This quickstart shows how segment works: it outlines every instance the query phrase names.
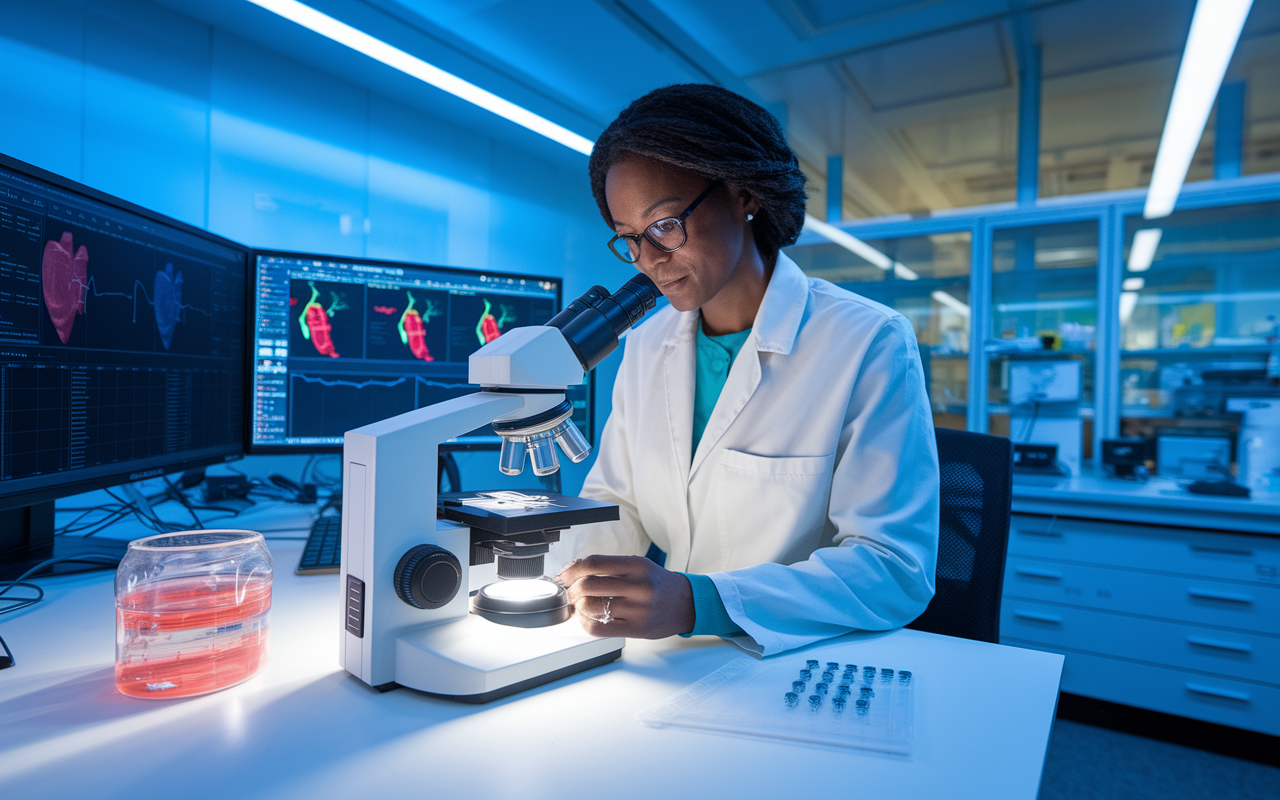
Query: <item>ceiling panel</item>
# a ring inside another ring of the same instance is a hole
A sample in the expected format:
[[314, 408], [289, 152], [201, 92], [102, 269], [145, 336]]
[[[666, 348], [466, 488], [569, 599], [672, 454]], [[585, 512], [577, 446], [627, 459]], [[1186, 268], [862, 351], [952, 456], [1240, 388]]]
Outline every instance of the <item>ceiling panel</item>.
[[1012, 81], [1007, 72], [999, 34], [996, 25], [985, 24], [963, 28], [946, 33], [879, 48], [853, 56], [843, 62], [855, 77], [876, 111], [937, 99], [1012, 86]]
[[521, 0], [397, 0], [404, 7], [490, 54], [510, 69], [556, 89], [607, 122], [632, 100], [656, 87], [674, 83], [702, 81], [706, 78], [635, 26], [628, 25], [593, 0], [560, 0], [552, 5]]
[[1181, 54], [1189, 28], [1195, 0], [1077, 0], [1038, 11], [1036, 15], [1038, 36], [1042, 44], [1042, 73], [1046, 79], [1063, 74], [1102, 68], [1118, 64]]

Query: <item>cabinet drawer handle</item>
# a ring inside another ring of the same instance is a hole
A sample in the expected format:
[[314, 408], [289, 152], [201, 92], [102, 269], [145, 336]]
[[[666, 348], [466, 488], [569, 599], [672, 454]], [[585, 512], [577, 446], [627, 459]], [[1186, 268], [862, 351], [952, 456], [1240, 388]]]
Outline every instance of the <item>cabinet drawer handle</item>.
[[1015, 568], [1015, 573], [1020, 576], [1043, 579], [1054, 580], [1061, 580], [1063, 576], [1059, 572], [1048, 570], [1044, 570], [1028, 568]]
[[1025, 528], [1019, 527], [1015, 528], [1016, 532], [1027, 535], [1045, 537], [1061, 538], [1063, 535], [1061, 532], [1045, 529]]
[[1246, 654], [1251, 654], [1251, 649], [1250, 645], [1223, 641], [1206, 639], [1189, 635], [1185, 638], [1190, 644], [1202, 647], [1224, 650]]
[[1034, 621], [1055, 624], [1062, 624], [1062, 619], [1060, 616], [1035, 612], [1021, 611], [1013, 611], [1014, 617]]
[[1235, 691], [1188, 682], [1183, 685], [1187, 690], [1193, 693], [1205, 695], [1247, 703], [1251, 701], [1250, 694], [1243, 692]]
[[1238, 594], [1194, 588], [1188, 589], [1188, 595], [1194, 599], [1211, 600], [1249, 605], [1253, 603], [1252, 597], [1247, 595]]
[[1251, 557], [1254, 555], [1252, 550], [1233, 548], [1219, 547], [1200, 545], [1190, 545], [1190, 549], [1195, 552]]

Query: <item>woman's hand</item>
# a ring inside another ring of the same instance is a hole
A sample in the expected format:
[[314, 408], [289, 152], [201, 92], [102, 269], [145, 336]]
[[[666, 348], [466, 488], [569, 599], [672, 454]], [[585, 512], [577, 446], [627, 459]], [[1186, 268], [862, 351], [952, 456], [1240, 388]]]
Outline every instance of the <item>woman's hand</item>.
[[690, 582], [683, 575], [663, 569], [645, 557], [595, 555], [569, 563], [555, 578], [564, 586], [584, 630], [595, 636], [656, 639], [691, 632], [696, 621]]

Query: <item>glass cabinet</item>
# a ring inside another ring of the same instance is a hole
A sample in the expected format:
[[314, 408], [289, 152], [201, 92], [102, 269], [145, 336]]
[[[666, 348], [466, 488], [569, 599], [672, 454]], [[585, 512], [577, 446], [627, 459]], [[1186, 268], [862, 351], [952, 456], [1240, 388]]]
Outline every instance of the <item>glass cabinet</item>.
[[803, 269], [898, 310], [911, 321], [920, 344], [936, 425], [1009, 436], [1016, 444], [1051, 445], [1065, 474], [1103, 470], [1100, 443], [1118, 437], [1142, 437], [1148, 471], [1181, 480], [1235, 480], [1251, 488], [1280, 492], [1280, 175], [1184, 185], [1173, 215], [1145, 221], [1141, 192], [1121, 192], [942, 212], [919, 219], [899, 217], [844, 223], [840, 228], [873, 249], [841, 246], [808, 231], [788, 252]]
[[1098, 226], [1096, 219], [993, 230], [991, 253], [991, 324], [986, 346], [988, 361], [988, 432], [1025, 443], [1054, 445], [1060, 467], [1074, 475], [1092, 454], [1092, 443], [1099, 251]]
[[967, 230], [930, 235], [866, 240], [866, 244], [885, 257], [877, 265], [835, 243], [818, 243], [788, 248], [787, 253], [809, 276], [822, 278], [901, 312], [912, 324], [918, 342], [936, 427], [965, 429], [968, 400], [970, 317], [971, 232]]
[[1280, 397], [1279, 374], [1268, 373], [1280, 345], [1280, 201], [1180, 211], [1164, 219], [1148, 221], [1137, 215], [1125, 219], [1126, 260], [1120, 298], [1120, 434], [1143, 437], [1154, 446], [1149, 459], [1160, 474], [1189, 478], [1224, 478], [1238, 475], [1241, 428], [1250, 407], [1261, 408], [1264, 404], [1248, 401]]

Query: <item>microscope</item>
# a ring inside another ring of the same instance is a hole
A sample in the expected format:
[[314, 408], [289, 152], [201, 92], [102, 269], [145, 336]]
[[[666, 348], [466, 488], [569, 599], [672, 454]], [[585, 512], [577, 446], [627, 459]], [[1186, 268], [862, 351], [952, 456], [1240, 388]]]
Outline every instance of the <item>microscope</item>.
[[[557, 446], [575, 463], [587, 457], [591, 447], [571, 421], [572, 407], [564, 393], [617, 347], [619, 337], [654, 307], [659, 291], [646, 276], [638, 275], [613, 294], [596, 285], [544, 325], [513, 329], [479, 349], [469, 358], [469, 382], [482, 390], [346, 432], [344, 442], [341, 577], [340, 664], [370, 686], [384, 690], [402, 686], [464, 702], [484, 703], [618, 658], [625, 640], [590, 636], [572, 619], [564, 589], [543, 576], [547, 548], [571, 525], [619, 519], [616, 505], [556, 496], [554, 504], [509, 502], [499, 497], [446, 503], [439, 518], [435, 469], [440, 444], [489, 423], [502, 438], [498, 467], [505, 474], [520, 474], [528, 457], [537, 476], [550, 475], [559, 469]], [[499, 580], [472, 592], [468, 567], [495, 562]]]

